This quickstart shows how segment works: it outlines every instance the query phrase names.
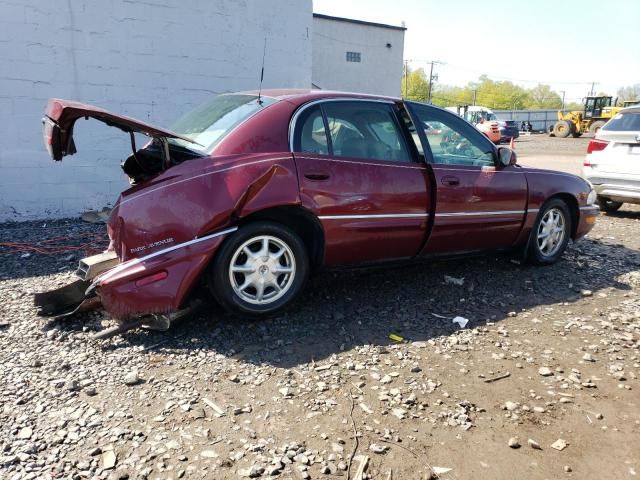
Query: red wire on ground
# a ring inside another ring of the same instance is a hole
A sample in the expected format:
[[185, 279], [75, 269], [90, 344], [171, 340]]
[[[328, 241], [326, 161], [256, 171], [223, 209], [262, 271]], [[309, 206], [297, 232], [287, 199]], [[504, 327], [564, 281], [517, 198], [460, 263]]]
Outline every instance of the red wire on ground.
[[98, 253], [106, 248], [108, 242], [105, 235], [93, 232], [87, 232], [82, 234], [63, 236], [40, 240], [36, 242], [0, 242], [0, 248], [4, 247], [10, 250], [10, 253], [35, 253], [43, 255], [58, 255], [70, 252], [83, 251], [90, 253]]

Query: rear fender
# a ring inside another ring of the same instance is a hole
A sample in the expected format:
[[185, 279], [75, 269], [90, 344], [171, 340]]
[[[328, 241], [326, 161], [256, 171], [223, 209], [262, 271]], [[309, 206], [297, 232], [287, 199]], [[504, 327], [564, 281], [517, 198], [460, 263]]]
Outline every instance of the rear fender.
[[287, 166], [280, 164], [274, 164], [267, 170], [249, 185], [238, 199], [232, 213], [232, 223], [238, 220], [258, 211], [274, 207], [288, 205], [301, 205], [298, 189], [298, 182], [296, 172]]
[[97, 277], [89, 289], [95, 289], [106, 311], [116, 318], [122, 319], [155, 313], [170, 313], [179, 310], [184, 301], [198, 279], [213, 257], [225, 237], [235, 231], [238, 227], [233, 227], [138, 258], [123, 263]]

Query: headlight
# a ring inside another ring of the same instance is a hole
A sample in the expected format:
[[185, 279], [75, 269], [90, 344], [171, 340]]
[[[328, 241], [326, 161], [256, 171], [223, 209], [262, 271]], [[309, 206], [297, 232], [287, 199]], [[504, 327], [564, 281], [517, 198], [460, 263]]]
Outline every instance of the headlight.
[[596, 202], [597, 198], [597, 196], [596, 191], [592, 188], [591, 188], [587, 198], [587, 205], [592, 205]]

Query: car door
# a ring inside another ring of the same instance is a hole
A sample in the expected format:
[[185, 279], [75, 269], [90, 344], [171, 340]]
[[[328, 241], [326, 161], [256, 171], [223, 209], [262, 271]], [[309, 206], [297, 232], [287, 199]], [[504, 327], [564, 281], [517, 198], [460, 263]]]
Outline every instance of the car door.
[[423, 254], [497, 249], [511, 246], [516, 240], [524, 222], [527, 196], [527, 183], [525, 175], [518, 166], [498, 166], [496, 149], [486, 137], [458, 116], [439, 108], [407, 101], [407, 107], [416, 126], [434, 182], [435, 202], [433, 225], [431, 234], [423, 250]]
[[329, 99], [302, 106], [293, 117], [292, 151], [296, 162], [302, 204], [319, 218], [325, 233], [325, 265], [349, 264], [409, 257], [419, 254], [424, 243], [430, 199], [425, 165], [417, 161], [415, 147], [410, 145], [397, 116], [396, 107], [393, 102], [350, 99]]

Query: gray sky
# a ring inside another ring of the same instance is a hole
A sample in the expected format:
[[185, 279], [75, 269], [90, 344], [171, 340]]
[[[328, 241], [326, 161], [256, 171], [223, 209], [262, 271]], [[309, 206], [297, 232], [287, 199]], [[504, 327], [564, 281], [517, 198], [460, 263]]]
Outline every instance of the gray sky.
[[509, 80], [530, 88], [538, 83], [550, 84], [555, 91], [565, 90], [567, 101], [578, 101], [589, 92], [592, 82], [596, 82], [595, 93], [603, 91], [615, 96], [618, 87], [640, 83], [640, 0], [554, 0], [495, 2], [459, 0], [314, 0], [314, 12], [397, 25], [406, 24], [405, 57], [413, 67], [428, 67], [428, 61], [437, 60], [447, 63], [436, 68], [441, 84], [463, 85], [485, 73], [495, 80]]

